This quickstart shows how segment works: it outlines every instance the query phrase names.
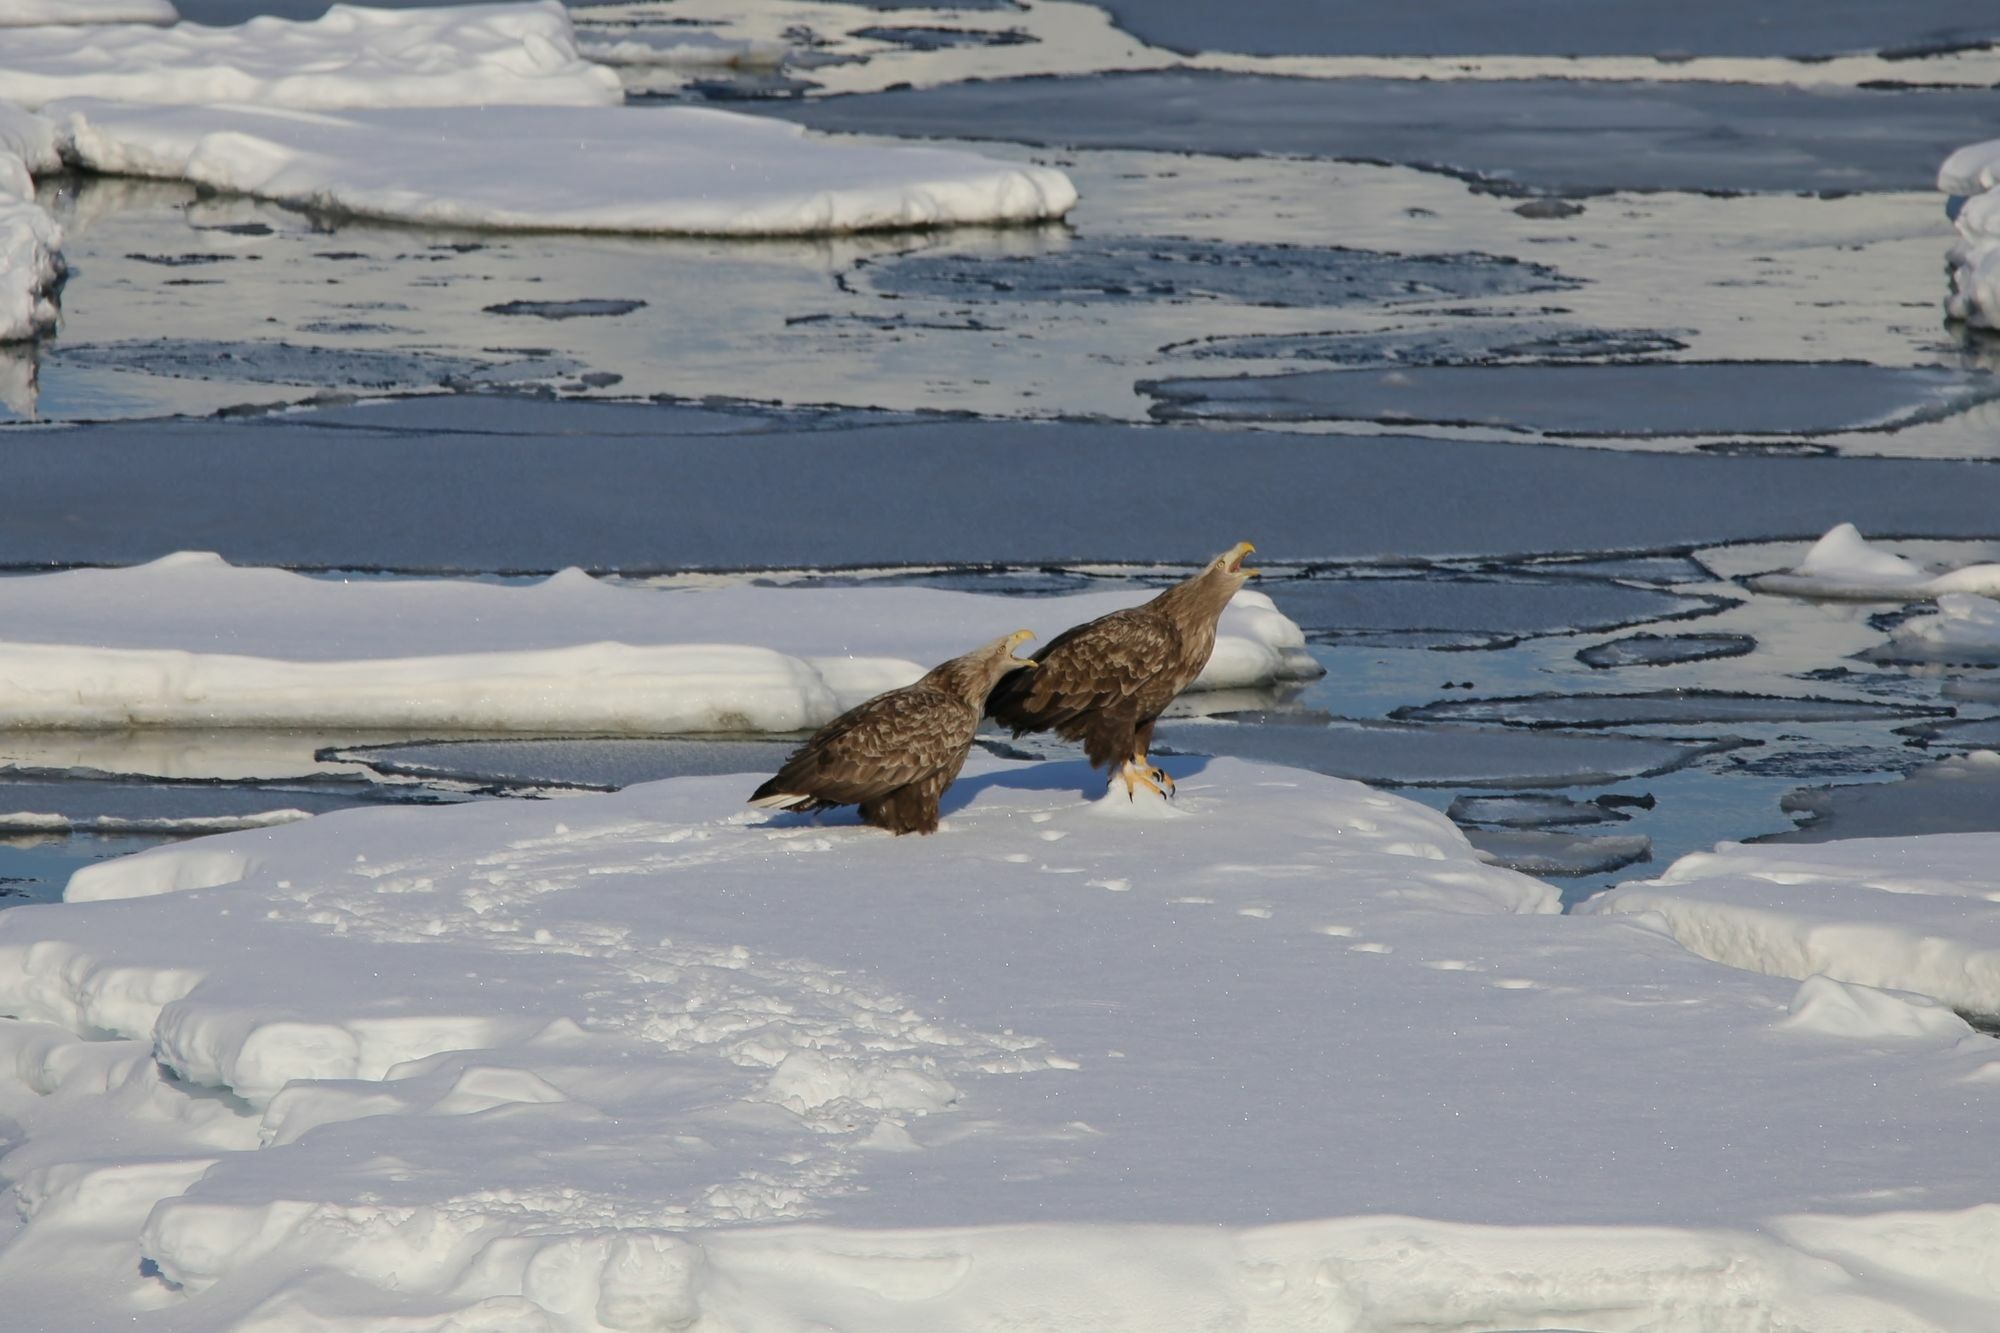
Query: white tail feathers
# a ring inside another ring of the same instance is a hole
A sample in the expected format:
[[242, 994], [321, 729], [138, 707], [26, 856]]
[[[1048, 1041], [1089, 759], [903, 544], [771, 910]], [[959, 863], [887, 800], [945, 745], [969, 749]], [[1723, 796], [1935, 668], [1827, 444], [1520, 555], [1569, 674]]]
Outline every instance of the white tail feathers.
[[750, 800], [749, 804], [755, 807], [769, 809], [788, 809], [811, 801], [813, 797], [803, 794], [781, 792]]

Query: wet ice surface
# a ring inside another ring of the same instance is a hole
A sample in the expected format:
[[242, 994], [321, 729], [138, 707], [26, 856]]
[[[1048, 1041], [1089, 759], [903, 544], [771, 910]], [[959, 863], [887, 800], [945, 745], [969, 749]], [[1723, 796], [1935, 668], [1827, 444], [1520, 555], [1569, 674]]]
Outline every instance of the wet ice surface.
[[1821, 842], [1839, 839], [1988, 831], [2000, 829], [2000, 754], [1984, 751], [1969, 756], [1949, 759], [1912, 771], [1899, 782], [1822, 786], [1801, 789], [1784, 797], [1783, 808], [1800, 820], [1799, 828], [1758, 839], [1770, 842]]
[[1573, 834], [1544, 830], [1467, 828], [1468, 841], [1490, 860], [1525, 873], [1560, 878], [1609, 874], [1650, 858], [1651, 840], [1639, 835]]
[[636, 783], [681, 776], [774, 771], [798, 743], [798, 739], [741, 738], [513, 738], [420, 740], [370, 746], [333, 748], [327, 757], [357, 763], [381, 774], [465, 784], [477, 788], [517, 792], [548, 788], [612, 790]]
[[1511, 577], [1446, 570], [1412, 570], [1400, 574], [1374, 571], [1349, 572], [1347, 577], [1317, 575], [1265, 586], [1282, 589], [1288, 612], [1309, 634], [1349, 643], [1421, 643], [1433, 647], [1500, 647], [1526, 636], [1562, 631], [1605, 630], [1641, 623], [1710, 614], [1727, 603], [1715, 596], [1688, 596], [1606, 580], [1534, 576], [1517, 572]]
[[1165, 349], [1196, 358], [1320, 361], [1357, 365], [1444, 365], [1585, 358], [1628, 358], [1685, 350], [1686, 344], [1668, 333], [1651, 330], [1574, 329], [1552, 324], [1517, 324], [1468, 322], [1456, 327], [1372, 332], [1323, 332], [1210, 338]]
[[1230, 245], [1170, 238], [1075, 239], [1054, 231], [1023, 239], [1021, 252], [998, 255], [922, 254], [863, 264], [861, 276], [876, 292], [893, 297], [923, 296], [966, 301], [1226, 301], [1244, 305], [1324, 308], [1558, 291], [1576, 285], [1545, 266], [1482, 254], [1406, 255], [1333, 247]]
[[1661, 693], [1629, 695], [1595, 694], [1443, 701], [1396, 710], [1398, 719], [1492, 722], [1531, 728], [1583, 728], [1667, 724], [1727, 726], [1740, 723], [1818, 721], [1838, 722], [1935, 715], [1947, 711], [1942, 707], [1813, 698], [1786, 698], [1735, 694], [1705, 690], [1679, 690]]
[[1639, 665], [1660, 665], [1741, 656], [1755, 650], [1755, 641], [1745, 634], [1694, 634], [1668, 635], [1645, 633], [1591, 646], [1578, 651], [1577, 658], [1588, 666], [1600, 669]]
[[1148, 382], [1140, 386], [1159, 400], [1153, 414], [1167, 420], [1291, 421], [1344, 420], [1488, 426], [1550, 434], [1592, 436], [1805, 435], [1895, 426], [1961, 412], [2000, 393], [1992, 375], [1934, 368], [1795, 363], [1677, 363], [1650, 364], [1409, 367], [1387, 371], [1329, 370], [1261, 377], [1197, 378]]
[[1262, 154], [1388, 162], [1462, 175], [1501, 191], [1587, 195], [1617, 191], [1802, 192], [1930, 189], [1937, 162], [1967, 139], [1966, 125], [1992, 124], [2000, 110], [2000, 91], [1811, 89], [1744, 84], [1592, 83], [1550, 79], [1448, 82], [1361, 78], [1328, 80], [1185, 71], [989, 82], [838, 97], [763, 108], [814, 127], [866, 133], [1001, 140], [1071, 148], [1130, 148], [1216, 154]]
[[1278, 55], [1311, 54], [1429, 55], [1473, 54], [1827, 56], [1862, 50], [1906, 51], [1956, 43], [1975, 44], [2000, 39], [2000, 21], [1981, 0], [1932, 0], [1916, 6], [1885, 6], [1870, 0], [1799, 1], [1750, 7], [1713, 0], [1671, 6], [1606, 3], [1602, 0], [1547, 0], [1528, 9], [1476, 0], [1439, 0], [1397, 5], [1341, 4], [1299, 6], [1284, 0], [1259, 0], [1223, 6], [1204, 0], [1113, 0], [1109, 7], [1121, 26], [1157, 45], [1188, 51], [1232, 51]]

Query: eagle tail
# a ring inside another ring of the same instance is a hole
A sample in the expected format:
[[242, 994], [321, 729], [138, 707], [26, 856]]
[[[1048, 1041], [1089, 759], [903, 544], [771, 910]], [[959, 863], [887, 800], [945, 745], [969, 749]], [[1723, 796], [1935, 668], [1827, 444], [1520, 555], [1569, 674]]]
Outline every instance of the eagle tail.
[[780, 785], [782, 776], [765, 781], [749, 798], [748, 804], [763, 809], [794, 809], [813, 805], [818, 799], [809, 794], [786, 790]]

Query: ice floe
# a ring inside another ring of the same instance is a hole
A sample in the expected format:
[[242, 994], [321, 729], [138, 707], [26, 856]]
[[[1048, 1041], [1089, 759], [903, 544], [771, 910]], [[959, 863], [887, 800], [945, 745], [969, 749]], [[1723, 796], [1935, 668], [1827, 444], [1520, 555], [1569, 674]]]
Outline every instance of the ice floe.
[[502, 104], [588, 106], [616, 105], [624, 96], [615, 72], [579, 57], [567, 12], [557, 0], [396, 10], [336, 4], [323, 17], [306, 23], [265, 17], [229, 28], [184, 24], [166, 28], [115, 26], [80, 34], [72, 29], [29, 29], [12, 33], [0, 50], [0, 87], [12, 101], [33, 107], [64, 98], [103, 98], [155, 104], [254, 103], [269, 110]]
[[591, 60], [610, 65], [661, 66], [686, 69], [775, 67], [782, 64], [793, 48], [788, 41], [726, 36], [698, 29], [676, 28], [646, 28], [627, 30], [589, 26], [576, 32], [576, 44], [581, 54]]
[[[1035, 221], [1060, 217], [1076, 203], [1076, 190], [1060, 170], [942, 149], [855, 144], [812, 137], [795, 125], [704, 108], [466, 106], [304, 113], [259, 105], [157, 107], [77, 98], [49, 109], [62, 122], [66, 153], [92, 170], [179, 179], [305, 207], [422, 224], [521, 229], [724, 235], [811, 235], [889, 228]], [[538, 163], [532, 175], [518, 171], [522, 160]], [[395, 154], [380, 151], [385, 140], [400, 145]]]
[[1851, 721], [1948, 715], [1952, 710], [1943, 706], [1889, 703], [1879, 700], [1773, 696], [1700, 689], [1677, 689], [1635, 694], [1551, 694], [1475, 699], [1448, 699], [1397, 708], [1389, 716], [1402, 720], [1496, 723], [1529, 728], [1592, 728], [1659, 725], [1731, 725], [1779, 722]]
[[1808, 845], [1721, 844], [1715, 851], [1681, 857], [1657, 880], [1622, 884], [1579, 905], [1582, 912], [1645, 914], [1690, 950], [1731, 966], [1800, 980], [1819, 973], [1839, 981], [1919, 993], [1968, 1012], [2000, 1015], [2000, 918], [1993, 867], [2000, 862], [2000, 833], [1976, 832], [1842, 840]]
[[1753, 637], [1739, 633], [1720, 633], [1671, 635], [1641, 633], [1581, 648], [1575, 655], [1578, 660], [1595, 669], [1613, 669], [1630, 666], [1659, 666], [1743, 656], [1755, 650], [1756, 642]]
[[129, 23], [166, 25], [178, 21], [179, 14], [170, 0], [8, 0], [0, 9], [0, 28], [69, 25]]
[[[1760, 843], [1820, 843], [1835, 839], [1855, 839], [1926, 834], [2000, 831], [2000, 754], [1992, 750], [1975, 750], [1915, 769], [1899, 781], [1810, 787], [1787, 794], [1780, 802], [1783, 809], [1804, 821], [1797, 830], [1760, 839]], [[1993, 731], [1993, 719], [1983, 719], [1974, 725]]]
[[1817, 598], [1900, 602], [1930, 598], [1946, 593], [2000, 593], [2000, 563], [1981, 563], [1939, 572], [1865, 540], [1853, 523], [1842, 523], [1827, 531], [1811, 548], [1799, 565], [1790, 571], [1758, 575], [1748, 581], [1758, 591]]
[[[1990, 1324], [1996, 1177], [1977, 1147], [1990, 1133], [1996, 1050], [1920, 1001], [1719, 968], [1632, 920], [1555, 916], [1552, 889], [1477, 861], [1442, 815], [1347, 783], [1223, 759], [1181, 772], [1179, 817], [1077, 798], [1082, 764], [1022, 765], [975, 757], [940, 835], [922, 842], [739, 812], [745, 778], [686, 778], [573, 801], [355, 813], [204, 840], [86, 868], [62, 904], [0, 913], [0, 1107], [11, 1123], [4, 1175], [21, 1217], [0, 1256], [11, 1317], [30, 1327], [249, 1328], [825, 1328], [962, 1333], [996, 1324], [1172, 1333], [1228, 1325], [1598, 1327], [1606, 1310], [1642, 1310], [1663, 1327], [1864, 1329], [1953, 1330]], [[1582, 1104], [1556, 1157], [1547, 1145], [1549, 1107]], [[1890, 1126], [1924, 1125], [1883, 1151]]]
[[[213, 554], [183, 553], [142, 567], [0, 578], [0, 719], [14, 727], [172, 726], [176, 725], [402, 727], [459, 730], [552, 730], [647, 734], [696, 731], [789, 731], [815, 727], [863, 697], [903, 684], [1002, 626], [1035, 625], [1043, 636], [1148, 597], [1147, 589], [1032, 600], [914, 588], [793, 588], [748, 586], [665, 590], [607, 585], [573, 569], [521, 588], [452, 580], [332, 580], [226, 564]], [[1214, 653], [1196, 688], [1238, 688], [1319, 675], [1298, 628], [1261, 593], [1245, 590], [1225, 613]]]

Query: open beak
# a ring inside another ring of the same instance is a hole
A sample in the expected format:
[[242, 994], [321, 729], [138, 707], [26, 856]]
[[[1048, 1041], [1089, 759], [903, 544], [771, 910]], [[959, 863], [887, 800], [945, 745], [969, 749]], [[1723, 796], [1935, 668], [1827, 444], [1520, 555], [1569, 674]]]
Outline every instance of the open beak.
[[1022, 628], [1009, 636], [1008, 651], [1012, 662], [1019, 666], [1030, 667], [1036, 666], [1037, 662], [1031, 658], [1016, 658], [1011, 656], [1013, 649], [1023, 642], [1032, 640], [1037, 636], [1031, 631]]
[[1228, 572], [1246, 577], [1256, 577], [1261, 574], [1260, 570], [1243, 568], [1243, 561], [1247, 555], [1256, 551], [1254, 545], [1248, 542], [1239, 542], [1232, 550], [1226, 567]]

